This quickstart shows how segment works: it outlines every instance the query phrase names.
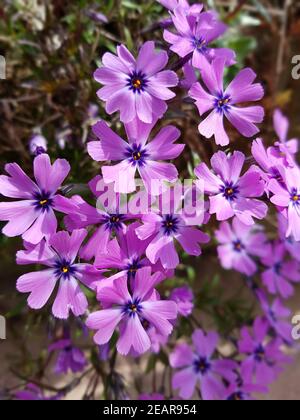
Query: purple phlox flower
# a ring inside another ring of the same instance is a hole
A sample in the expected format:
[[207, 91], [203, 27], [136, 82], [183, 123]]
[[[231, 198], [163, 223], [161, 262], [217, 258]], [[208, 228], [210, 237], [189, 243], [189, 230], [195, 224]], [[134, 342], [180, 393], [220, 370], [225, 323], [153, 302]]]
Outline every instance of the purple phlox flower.
[[179, 7], [183, 8], [186, 12], [187, 13], [193, 14], [197, 14], [201, 12], [203, 8], [203, 4], [193, 4], [191, 7], [187, 0], [156, 0], [166, 8], [171, 11]]
[[164, 39], [171, 45], [170, 49], [181, 57], [186, 57], [191, 55], [193, 67], [201, 69], [207, 65], [216, 58], [221, 58], [226, 66], [236, 63], [236, 55], [231, 49], [225, 48], [213, 48], [209, 45], [222, 36], [227, 31], [227, 26], [218, 20], [218, 16], [216, 12], [209, 11], [200, 13], [201, 10], [196, 14], [188, 12], [186, 8], [179, 6], [170, 13], [177, 33], [170, 32], [167, 28], [164, 32]]
[[174, 301], [177, 303], [178, 311], [179, 314], [185, 317], [188, 317], [192, 312], [194, 308], [194, 295], [192, 290], [187, 286], [182, 286], [184, 287], [177, 288], [172, 291], [170, 295], [169, 299]]
[[[118, 270], [119, 272], [118, 276], [123, 276], [127, 274], [129, 282], [134, 282], [137, 271], [144, 267], [151, 267], [153, 273], [158, 272], [162, 273], [161, 274], [160, 282], [168, 276], [172, 276], [173, 272], [167, 273], [160, 264], [153, 265], [145, 256], [145, 252], [150, 242], [150, 239], [142, 241], [138, 237], [136, 231], [141, 225], [140, 223], [136, 222], [127, 227], [126, 226], [126, 231], [121, 233], [118, 238], [109, 242], [105, 250], [100, 249], [96, 256], [94, 265], [99, 269]], [[101, 282], [101, 289], [104, 287], [102, 283], [109, 284], [110, 279]]]
[[120, 334], [117, 344], [117, 349], [120, 354], [126, 355], [133, 351], [138, 354], [142, 354], [149, 350], [151, 346], [151, 340], [145, 328], [149, 328], [149, 325], [154, 326], [159, 333], [165, 336], [169, 336], [173, 330], [173, 326], [169, 321], [177, 318], [177, 305], [171, 301], [160, 300], [157, 293], [154, 288], [157, 281], [157, 275], [151, 275], [151, 269], [147, 267], [139, 270], [136, 276], [133, 290], [129, 293], [128, 286], [128, 279], [127, 275], [119, 278], [115, 280], [112, 286], [102, 289], [99, 298], [101, 303], [105, 309], [91, 314], [88, 318], [87, 325], [90, 329], [97, 330], [94, 339], [97, 344], [101, 345], [109, 342], [118, 326]]
[[95, 257], [99, 253], [107, 248], [110, 239], [113, 234], [119, 235], [126, 230], [125, 222], [137, 217], [130, 214], [125, 214], [121, 211], [120, 198], [115, 193], [111, 203], [106, 203], [106, 195], [98, 189], [99, 184], [102, 184], [102, 178], [97, 175], [89, 184], [90, 189], [97, 199], [97, 208], [87, 203], [79, 196], [73, 196], [69, 201], [73, 206], [65, 219], [65, 223], [69, 231], [76, 229], [91, 227], [95, 229], [87, 242], [82, 248], [79, 255], [84, 259], [88, 261]]
[[193, 66], [192, 65], [191, 61], [190, 61], [183, 66], [184, 80], [183, 78], [180, 82], [180, 86], [185, 89], [189, 90], [197, 81], [198, 80], [196, 72]]
[[274, 194], [270, 201], [277, 206], [279, 210], [288, 219], [288, 227], [286, 233], [286, 237], [292, 236], [298, 243], [300, 240], [300, 171], [298, 167], [292, 168], [285, 168], [283, 174], [283, 184], [274, 179], [270, 181], [268, 189]]
[[160, 353], [162, 347], [166, 345], [168, 342], [168, 338], [167, 336], [160, 333], [155, 327], [150, 325], [148, 327], [144, 322], [144, 327], [146, 327], [147, 335], [148, 333], [151, 343], [151, 351], [156, 354]]
[[251, 225], [255, 223], [253, 218], [264, 219], [268, 211], [267, 205], [255, 198], [264, 195], [265, 185], [260, 173], [255, 167], [250, 168], [242, 177], [241, 174], [245, 160], [245, 156], [242, 152], [235, 151], [232, 156], [220, 151], [212, 156], [211, 163], [213, 171], [209, 170], [206, 164], [202, 163], [196, 168], [195, 173], [198, 178], [204, 181], [204, 191], [210, 195], [210, 214], [216, 214], [217, 220], [224, 221], [235, 216], [242, 222], [247, 225]]
[[293, 342], [292, 335], [292, 326], [290, 321], [291, 313], [290, 309], [285, 307], [280, 299], [276, 298], [272, 304], [270, 305], [266, 296], [263, 291], [258, 291], [257, 294], [261, 307], [268, 322], [270, 327], [274, 330], [277, 335], [283, 339], [286, 343], [290, 344]]
[[16, 400], [28, 401], [51, 400], [58, 400], [62, 397], [58, 395], [57, 395], [53, 397], [46, 397], [41, 389], [37, 386], [33, 384], [29, 383], [30, 384], [27, 384], [24, 390], [18, 391], [14, 394]]
[[300, 242], [296, 242], [292, 236], [288, 237], [286, 237], [286, 233], [288, 228], [288, 220], [280, 213], [278, 213], [278, 225], [279, 237], [280, 239], [284, 244], [291, 257], [300, 262]]
[[151, 400], [155, 400], [157, 401], [161, 400], [165, 400], [165, 399], [164, 395], [157, 393], [153, 393], [155, 394], [142, 394], [139, 396], [139, 400], [143, 401]]
[[252, 335], [247, 327], [241, 329], [241, 338], [238, 344], [239, 348], [239, 352], [246, 355], [246, 358], [242, 361], [242, 366], [244, 374], [244, 378], [246, 382], [251, 382], [254, 377], [255, 379], [255, 383], [264, 386], [268, 385], [275, 381], [282, 370], [282, 365], [290, 362], [290, 358], [289, 358], [281, 352], [282, 340], [278, 338], [270, 340], [268, 338], [269, 324], [264, 318], [257, 318], [254, 323]]
[[117, 56], [107, 52], [103, 57], [102, 61], [103, 67], [97, 69], [94, 75], [95, 80], [105, 86], [96, 93], [100, 99], [106, 102], [106, 112], [110, 115], [119, 110], [121, 122], [128, 123], [137, 118], [146, 123], [151, 123], [162, 117], [167, 109], [166, 101], [172, 99], [177, 95], [168, 88], [177, 86], [178, 82], [178, 78], [175, 72], [168, 70], [162, 70], [166, 67], [168, 60], [168, 54], [164, 51], [155, 52], [155, 44], [152, 40], [144, 44], [141, 48], [137, 60], [133, 56], [124, 45], [117, 46]]
[[[126, 126], [129, 141], [128, 143], [111, 130], [104, 121], [100, 121], [93, 127], [93, 131], [100, 140], [88, 143], [88, 152], [93, 159], [97, 161], [112, 161], [116, 162], [120, 161], [119, 165], [111, 166], [103, 166], [102, 169], [103, 178], [106, 184], [114, 183], [114, 188], [117, 193], [131, 193], [136, 191], [136, 184], [135, 180], [136, 172], [141, 176], [147, 191], [157, 195], [164, 182], [175, 182], [178, 177], [178, 172], [176, 168], [173, 164], [159, 162], [163, 160], [169, 160], [177, 158], [182, 152], [185, 146], [182, 144], [174, 144], [180, 136], [180, 132], [177, 128], [170, 126], [163, 128], [151, 142], [147, 143], [152, 126], [146, 125], [136, 121], [134, 122], [135, 128], [130, 125]], [[154, 186], [154, 182], [158, 182], [158, 186]]]
[[252, 148], [251, 150], [254, 158], [258, 164], [261, 170], [261, 175], [266, 183], [265, 188], [266, 193], [269, 194], [269, 188], [268, 190], [269, 182], [273, 179], [278, 180], [278, 182], [282, 183], [284, 169], [281, 161], [271, 153], [271, 148], [265, 148], [262, 139], [257, 138], [252, 144]]
[[236, 377], [234, 370], [236, 367], [236, 362], [229, 360], [215, 360], [213, 357], [219, 341], [219, 336], [214, 332], [205, 333], [201, 330], [196, 330], [193, 335], [193, 342], [195, 349], [195, 353], [189, 345], [185, 344], [180, 344], [176, 347], [174, 352], [170, 356], [170, 363], [173, 369], [180, 369], [173, 377], [172, 385], [174, 389], [179, 389], [179, 397], [186, 399], [190, 399], [194, 393], [198, 382], [203, 400], [216, 400], [220, 399], [224, 392], [223, 379], [229, 381], [234, 381]]
[[258, 83], [253, 83], [257, 75], [249, 68], [243, 69], [233, 80], [226, 89], [224, 89], [223, 78], [225, 63], [224, 59], [217, 58], [211, 65], [203, 59], [203, 64], [200, 70], [203, 81], [209, 91], [204, 89], [200, 83], [196, 83], [188, 93], [195, 101], [201, 116], [212, 110], [208, 117], [200, 123], [199, 128], [200, 134], [207, 138], [215, 137], [216, 144], [223, 146], [229, 145], [229, 138], [224, 128], [224, 117], [229, 120], [234, 127], [245, 137], [251, 137], [257, 134], [259, 130], [255, 124], [263, 122], [264, 114], [264, 107], [258, 106], [238, 107], [239, 104], [262, 100], [264, 93], [263, 87]]
[[285, 300], [294, 294], [294, 288], [291, 284], [291, 282], [298, 283], [300, 282], [299, 262], [295, 260], [286, 260], [286, 256], [287, 252], [284, 244], [280, 242], [274, 242], [269, 253], [262, 259], [262, 263], [269, 268], [262, 273], [262, 279], [264, 284], [272, 295], [279, 293]]
[[70, 311], [76, 316], [83, 315], [88, 307], [88, 303], [85, 295], [79, 286], [82, 284], [94, 290], [97, 282], [102, 279], [101, 271], [96, 270], [92, 265], [86, 264], [77, 264], [76, 259], [81, 246], [87, 235], [86, 230], [74, 230], [71, 235], [64, 231], [59, 232], [53, 235], [49, 238], [49, 242], [43, 241], [35, 247], [27, 250], [17, 252], [17, 264], [22, 265], [38, 264], [47, 266], [47, 270], [28, 273], [20, 277], [17, 282], [17, 288], [20, 293], [30, 293], [28, 300], [28, 305], [33, 309], [41, 309], [46, 304], [53, 292], [58, 282], [59, 284], [58, 291], [52, 307], [52, 312], [55, 317], [61, 319], [68, 319]]
[[36, 156], [40, 155], [41, 154], [47, 153], [47, 149], [48, 143], [46, 138], [40, 133], [36, 133], [32, 135], [29, 142], [29, 147], [31, 155]]
[[1, 232], [10, 237], [15, 237], [21, 235], [24, 241], [34, 244], [38, 244], [43, 238], [48, 238], [57, 231], [57, 222], [54, 210], [65, 212], [69, 210], [68, 200], [56, 193], [68, 175], [70, 170], [70, 164], [65, 160], [57, 159], [52, 166], [49, 156], [45, 154], [41, 154], [34, 159], [34, 173], [36, 182], [32, 181], [23, 171], [18, 164], [14, 163], [5, 165], [5, 169], [9, 176], [0, 175], [0, 191], [3, 196], [11, 198], [18, 199], [18, 201], [6, 202], [0, 202], [0, 221], [9, 221]]
[[151, 241], [146, 250], [146, 256], [153, 265], [160, 261], [165, 270], [175, 269], [179, 264], [179, 257], [175, 245], [175, 241], [178, 241], [186, 253], [190, 255], [197, 256], [201, 255], [202, 251], [199, 244], [209, 243], [210, 237], [195, 227], [190, 226], [189, 219], [183, 212], [179, 213], [171, 199], [170, 202], [170, 213], [162, 214], [150, 213], [142, 217], [143, 226], [137, 228], [137, 236], [142, 240], [147, 240], [151, 237]]
[[267, 237], [259, 226], [248, 226], [244, 224], [238, 219], [234, 218], [231, 226], [228, 222], [224, 222], [220, 225], [220, 229], [216, 231], [216, 238], [221, 245], [217, 248], [219, 258], [223, 267], [228, 270], [233, 269], [242, 273], [248, 276], [251, 276], [255, 274], [257, 270], [257, 264], [254, 257], [265, 257], [269, 252], [269, 248], [267, 245]]
[[256, 399], [253, 396], [254, 393], [267, 393], [269, 389], [265, 386], [255, 384], [251, 381], [252, 382], [245, 382], [244, 376], [248, 376], [246, 372], [242, 365], [238, 377], [235, 382], [231, 383], [226, 389], [223, 396], [222, 400], [233, 401], [251, 401]]
[[58, 352], [58, 355], [55, 367], [55, 373], [60, 374], [66, 374], [70, 371], [74, 373], [80, 372], [84, 369], [87, 364], [87, 361], [83, 352], [79, 348], [75, 347], [70, 339], [62, 339], [52, 344], [49, 348], [49, 352]]
[[273, 120], [274, 122], [274, 126], [277, 136], [278, 134], [279, 141], [275, 143], [274, 147], [271, 147], [271, 154], [277, 158], [282, 160], [283, 165], [287, 167], [293, 167], [296, 165], [295, 156], [297, 154], [299, 147], [299, 139], [294, 139], [288, 140], [289, 122], [287, 118], [282, 113], [279, 109], [275, 109]]

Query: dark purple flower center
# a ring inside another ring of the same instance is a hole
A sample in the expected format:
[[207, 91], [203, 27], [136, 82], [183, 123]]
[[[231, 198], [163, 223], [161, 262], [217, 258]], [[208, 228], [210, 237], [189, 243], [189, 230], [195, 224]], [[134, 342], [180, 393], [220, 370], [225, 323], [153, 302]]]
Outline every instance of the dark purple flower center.
[[204, 358], [197, 359], [199, 360], [194, 361], [194, 369], [196, 373], [200, 373], [203, 375], [204, 375], [211, 369], [211, 365], [208, 359]]
[[234, 186], [233, 183], [230, 183], [226, 182], [221, 188], [221, 192], [226, 199], [230, 201], [234, 201], [236, 199], [239, 192], [238, 187]]
[[292, 202], [295, 206], [300, 204], [300, 194], [299, 194], [297, 189], [296, 188], [292, 190], [291, 196], [291, 200]]
[[63, 259], [64, 260], [57, 260], [57, 261], [54, 266], [55, 270], [55, 274], [58, 279], [62, 278], [66, 280], [70, 278], [70, 276], [74, 275], [76, 271], [75, 267], [69, 262], [67, 260]]
[[127, 149], [125, 156], [129, 161], [132, 165], [144, 166], [145, 165], [148, 154], [145, 149], [142, 148], [142, 145], [134, 144], [130, 146]]
[[266, 357], [264, 346], [260, 345], [255, 349], [254, 354], [255, 360], [260, 363], [264, 361], [265, 361]]
[[137, 272], [141, 267], [142, 269], [142, 264], [141, 264], [139, 259], [135, 259], [130, 263], [128, 264], [126, 268], [128, 273], [129, 278], [135, 278]]
[[272, 322], [276, 323], [277, 322], [277, 318], [274, 311], [270, 308], [268, 312], [270, 318]]
[[244, 393], [240, 391], [241, 392], [236, 392], [231, 395], [226, 399], [229, 401], [242, 401], [246, 399], [245, 397], [246, 397]]
[[219, 113], [227, 112], [230, 107], [230, 105], [231, 99], [229, 95], [225, 95], [222, 93], [215, 98], [214, 106]]
[[42, 192], [34, 194], [34, 199], [35, 201], [34, 206], [38, 209], [43, 211], [43, 212], [47, 211], [51, 208], [53, 204], [53, 200], [50, 193]]
[[129, 88], [129, 90], [131, 90], [135, 93], [139, 93], [139, 94], [144, 91], [148, 84], [147, 78], [145, 74], [141, 72], [133, 72], [129, 77], [127, 80], [127, 85]]
[[276, 274], [280, 275], [281, 273], [282, 267], [282, 263], [279, 262], [274, 265], [274, 270]]
[[46, 151], [42, 146], [38, 146], [37, 148], [36, 146], [35, 153], [34, 152], [35, 156], [40, 156], [38, 155], [45, 154], [46, 152]]
[[133, 317], [140, 314], [142, 309], [142, 307], [140, 303], [140, 299], [136, 299], [133, 301], [131, 301], [126, 304], [123, 309], [123, 313], [131, 317]]
[[194, 48], [203, 53], [207, 51], [207, 41], [200, 37], [200, 38], [193, 37], [192, 44]]
[[165, 235], [169, 236], [178, 232], [179, 226], [179, 221], [177, 217], [173, 215], [168, 215], [164, 217], [162, 224], [162, 225], [164, 232]]
[[111, 231], [117, 231], [121, 229], [124, 218], [124, 216], [123, 215], [113, 214], [108, 216], [107, 216], [105, 220], [106, 229], [110, 230]]
[[235, 251], [239, 253], [241, 253], [245, 248], [243, 244], [240, 240], [237, 240], [233, 242], [233, 246], [234, 250]]

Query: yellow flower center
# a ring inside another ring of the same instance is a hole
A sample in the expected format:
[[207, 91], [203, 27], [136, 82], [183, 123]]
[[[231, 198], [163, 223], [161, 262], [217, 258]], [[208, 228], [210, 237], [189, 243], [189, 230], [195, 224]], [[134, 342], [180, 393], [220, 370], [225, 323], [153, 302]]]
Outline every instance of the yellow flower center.
[[41, 206], [45, 206], [48, 202], [47, 198], [46, 200], [41, 200], [40, 203]]
[[136, 89], [140, 89], [142, 86], [142, 81], [139, 79], [135, 79], [133, 82], [133, 87]]
[[220, 108], [221, 107], [229, 103], [230, 100], [228, 98], [226, 99], [219, 100], [218, 105], [219, 103]]

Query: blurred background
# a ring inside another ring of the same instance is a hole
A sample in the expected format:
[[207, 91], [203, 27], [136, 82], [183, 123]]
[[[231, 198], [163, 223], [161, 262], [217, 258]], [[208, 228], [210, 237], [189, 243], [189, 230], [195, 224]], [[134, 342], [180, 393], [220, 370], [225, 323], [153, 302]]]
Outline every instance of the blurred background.
[[[96, 1], [78, 0], [2, 0], [0, 6], [0, 54], [6, 58], [6, 80], [0, 80], [0, 169], [2, 173], [6, 162], [18, 162], [30, 175], [32, 165], [31, 140], [41, 136], [51, 156], [68, 158], [72, 167], [69, 183], [76, 186], [83, 184], [99, 173], [99, 166], [88, 157], [85, 144], [89, 136], [91, 124], [99, 118], [108, 119], [118, 130], [118, 116], [107, 117], [95, 93], [99, 87], [92, 76], [106, 50], [114, 53], [117, 44], [124, 43], [134, 53], [146, 39], [155, 39], [158, 45], [165, 49], [160, 23], [167, 15], [166, 10], [154, 0], [100, 0]], [[230, 72], [249, 65], [256, 71], [266, 90], [266, 95], [263, 104], [266, 110], [266, 118], [261, 135], [268, 144], [275, 140], [272, 119], [274, 108], [279, 107], [287, 114], [291, 123], [290, 137], [300, 137], [300, 81], [292, 78], [292, 58], [300, 53], [300, 1], [290, 0], [209, 0], [203, 2], [210, 8], [216, 8], [230, 29], [219, 45], [230, 47], [237, 52], [238, 62]], [[0, 235], [0, 314], [7, 316], [9, 327], [9, 340], [0, 342], [0, 388], [19, 377], [30, 375], [44, 360], [46, 354], [38, 350], [46, 345], [47, 335], [41, 327], [45, 321], [45, 314], [28, 314], [25, 296], [18, 295], [15, 290], [15, 280], [25, 269], [15, 266], [15, 253], [22, 245], [20, 240], [10, 240]], [[243, 287], [240, 276], [220, 270], [215, 250], [207, 248], [205, 261], [185, 259], [178, 272], [177, 284], [187, 280], [195, 285], [201, 273], [202, 282], [199, 291], [203, 311], [207, 310], [222, 331], [243, 324], [255, 310], [253, 300], [239, 292]], [[191, 112], [191, 104], [185, 102], [184, 92], [180, 91], [176, 99], [172, 102], [166, 118], [182, 130], [182, 140], [188, 144], [185, 153], [176, 163], [183, 177], [198, 159], [208, 160], [213, 151], [213, 144], [202, 141], [197, 130], [196, 114]], [[300, 358], [274, 386], [269, 399], [299, 399]], [[249, 155], [250, 143], [233, 131], [231, 148], [238, 149]], [[294, 312], [300, 309], [300, 296], [290, 303]], [[228, 296], [228, 285], [236, 294]], [[172, 56], [169, 64], [177, 60]]]

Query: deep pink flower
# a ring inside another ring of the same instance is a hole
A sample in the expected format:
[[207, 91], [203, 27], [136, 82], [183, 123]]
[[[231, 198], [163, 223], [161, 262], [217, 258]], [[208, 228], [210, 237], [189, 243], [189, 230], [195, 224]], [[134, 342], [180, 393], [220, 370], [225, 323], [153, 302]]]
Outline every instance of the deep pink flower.
[[54, 210], [65, 212], [69, 209], [68, 202], [65, 198], [56, 193], [69, 173], [70, 169], [69, 163], [65, 160], [57, 159], [52, 166], [49, 156], [45, 154], [41, 154], [34, 159], [34, 173], [36, 182], [33, 182], [16, 163], [6, 164], [5, 169], [10, 176], [0, 175], [0, 190], [2, 195], [10, 198], [19, 199], [19, 201], [5, 202], [0, 202], [0, 221], [8, 221], [2, 232], [9, 237], [13, 237], [21, 235], [24, 240], [33, 244], [37, 244], [44, 238], [48, 238], [57, 231], [57, 222]]
[[115, 166], [102, 166], [103, 179], [107, 184], [114, 183], [114, 188], [117, 193], [133, 193], [136, 189], [135, 175], [137, 171], [139, 173], [147, 190], [153, 192], [151, 188], [151, 182], [156, 181], [162, 184], [167, 181], [172, 182], [176, 181], [178, 177], [178, 172], [176, 168], [173, 164], [159, 162], [162, 160], [169, 160], [177, 158], [182, 152], [185, 146], [182, 144], [174, 144], [180, 136], [180, 132], [177, 128], [170, 126], [163, 128], [151, 142], [147, 143], [152, 126], [146, 125], [136, 121], [127, 127], [128, 143], [111, 130], [104, 121], [100, 121], [92, 129], [100, 141], [93, 141], [88, 144], [88, 151], [90, 155], [94, 160], [102, 162], [109, 161], [122, 162]]
[[82, 244], [87, 235], [87, 231], [83, 229], [81, 230], [74, 230], [71, 235], [64, 231], [59, 232], [53, 235], [49, 238], [49, 242], [43, 241], [36, 246], [17, 253], [17, 264], [24, 265], [38, 264], [47, 266], [47, 270], [28, 273], [20, 277], [17, 282], [17, 288], [20, 293], [30, 293], [28, 300], [28, 305], [33, 309], [40, 309], [46, 304], [53, 292], [58, 282], [59, 284], [59, 289], [52, 308], [52, 312], [55, 317], [61, 319], [68, 319], [70, 311], [76, 316], [83, 315], [88, 307], [88, 303], [85, 295], [80, 288], [80, 283], [92, 289], [95, 289], [95, 283], [102, 279], [101, 272], [97, 270], [92, 266], [88, 264], [77, 264], [76, 259]]
[[269, 292], [273, 294], [279, 293], [282, 297], [286, 299], [290, 297], [294, 294], [294, 288], [291, 284], [291, 282], [300, 283], [300, 274], [298, 261], [294, 260], [286, 260], [286, 254], [287, 252], [284, 244], [276, 241], [272, 246], [269, 253], [262, 259], [262, 263], [269, 268], [262, 273], [262, 279], [264, 284], [268, 289]]
[[235, 215], [245, 224], [250, 225], [254, 224], [253, 218], [263, 219], [266, 215], [268, 211], [267, 205], [254, 198], [261, 197], [264, 193], [265, 185], [258, 170], [254, 167], [249, 170], [241, 177], [241, 174], [245, 160], [244, 154], [236, 151], [231, 156], [227, 156], [224, 152], [219, 152], [214, 155], [211, 160], [211, 164], [214, 171], [209, 170], [206, 164], [202, 163], [196, 168], [195, 173], [199, 179], [204, 181], [204, 191], [210, 195], [210, 213], [217, 215], [217, 220], [222, 221], [229, 219]]
[[201, 69], [205, 65], [204, 61], [209, 62], [216, 58], [222, 58], [227, 66], [235, 63], [235, 53], [231, 49], [225, 48], [213, 48], [209, 45], [221, 36], [227, 31], [227, 26], [223, 23], [219, 21], [216, 13], [210, 11], [201, 13], [201, 10], [194, 14], [184, 7], [177, 7], [172, 11], [171, 16], [176, 30], [176, 34], [167, 30], [164, 31], [164, 39], [171, 45], [170, 49], [181, 57], [192, 56], [192, 63], [195, 68]]
[[290, 362], [290, 358], [284, 355], [280, 349], [282, 342], [280, 339], [267, 340], [269, 328], [269, 324], [262, 318], [257, 318], [255, 321], [252, 335], [247, 327], [241, 329], [241, 338], [239, 342], [239, 352], [246, 354], [246, 357], [242, 364], [246, 381], [251, 381], [254, 377], [257, 384], [263, 386], [268, 385], [275, 381], [282, 370], [282, 365]]
[[216, 238], [221, 245], [217, 248], [220, 261], [222, 265], [225, 269], [234, 269], [248, 276], [254, 275], [257, 270], [257, 264], [254, 259], [254, 257], [263, 257], [267, 255], [269, 251], [266, 235], [258, 227], [248, 226], [244, 224], [238, 219], [234, 218], [231, 226], [228, 222], [223, 222], [220, 227], [220, 229], [216, 231]]
[[159, 333], [166, 337], [171, 334], [173, 327], [170, 321], [176, 319], [177, 315], [177, 306], [175, 302], [159, 300], [158, 295], [154, 287], [157, 282], [157, 275], [151, 275], [151, 269], [147, 267], [139, 270], [136, 276], [132, 293], [128, 289], [128, 279], [127, 275], [116, 279], [111, 287], [103, 288], [98, 295], [99, 300], [105, 309], [94, 313], [89, 316], [87, 321], [87, 325], [90, 329], [97, 330], [94, 339], [98, 345], [102, 345], [110, 341], [115, 331], [119, 325], [120, 336], [117, 343], [117, 349], [120, 354], [126, 355], [133, 351], [136, 354], [142, 354], [149, 350], [151, 346], [151, 341], [147, 331], [150, 325], [154, 327]]
[[120, 118], [122, 122], [126, 123], [130, 122], [137, 117], [142, 121], [146, 123], [150, 123], [163, 116], [167, 109], [166, 101], [175, 97], [175, 94], [168, 88], [177, 86], [178, 82], [178, 78], [175, 72], [168, 70], [162, 70], [166, 67], [168, 60], [168, 56], [165, 51], [155, 52], [155, 45], [153, 41], [148, 41], [141, 48], [137, 60], [133, 56], [124, 45], [117, 46], [117, 56], [110, 53], [105, 53], [102, 60], [103, 66], [94, 73], [95, 80], [105, 86], [97, 92], [99, 98], [106, 102], [106, 113], [111, 114], [120, 110]]
[[298, 167], [293, 168], [284, 168], [283, 175], [283, 183], [274, 179], [270, 181], [268, 189], [274, 194], [270, 201], [275, 204], [288, 220], [288, 226], [286, 234], [286, 237], [292, 236], [296, 241], [300, 241], [300, 171]]
[[236, 377], [234, 370], [236, 367], [236, 363], [230, 360], [214, 360], [213, 356], [218, 344], [219, 338], [215, 332], [210, 332], [206, 334], [201, 330], [196, 330], [193, 335], [193, 342], [195, 349], [195, 353], [189, 345], [183, 344], [178, 345], [170, 356], [170, 364], [175, 369], [180, 369], [173, 377], [172, 385], [174, 389], [179, 389], [179, 395], [181, 398], [188, 399], [192, 397], [195, 391], [198, 381], [200, 384], [201, 393], [203, 400], [217, 400], [221, 398], [225, 388], [223, 384], [222, 379], [229, 381], [234, 381]]
[[199, 132], [208, 139], [215, 135], [215, 140], [218, 145], [225, 146], [229, 144], [229, 138], [224, 128], [224, 117], [229, 120], [234, 127], [245, 137], [251, 137], [257, 134], [259, 130], [255, 124], [263, 122], [264, 114], [264, 110], [261, 106], [243, 107], [237, 107], [238, 104], [261, 100], [264, 95], [264, 91], [261, 85], [257, 83], [253, 85], [256, 75], [250, 68], [243, 69], [229, 85], [226, 89], [224, 89], [223, 78], [225, 63], [224, 59], [219, 58], [214, 60], [211, 65], [205, 60], [203, 60], [201, 71], [202, 78], [208, 90], [204, 90], [200, 83], [196, 83], [190, 90], [189, 94], [195, 101], [201, 116], [212, 110], [208, 117], [199, 124]]

